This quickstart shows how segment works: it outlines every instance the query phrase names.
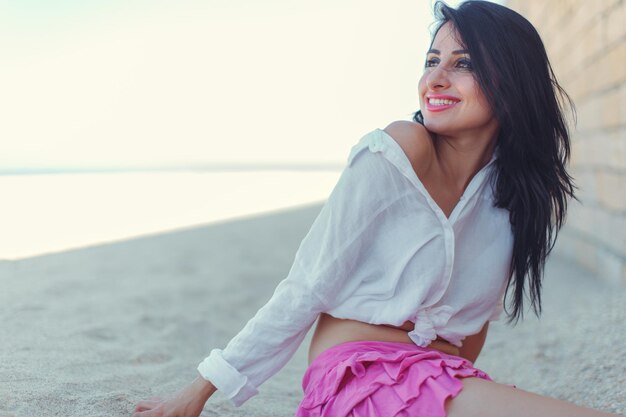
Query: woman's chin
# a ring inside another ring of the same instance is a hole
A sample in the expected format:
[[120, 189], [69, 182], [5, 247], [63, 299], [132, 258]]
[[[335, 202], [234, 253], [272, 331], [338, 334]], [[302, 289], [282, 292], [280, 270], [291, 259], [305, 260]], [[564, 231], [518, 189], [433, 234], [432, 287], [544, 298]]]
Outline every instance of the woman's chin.
[[450, 131], [450, 127], [446, 124], [439, 123], [431, 121], [424, 119], [424, 127], [430, 132], [436, 134], [445, 134], [445, 133]]

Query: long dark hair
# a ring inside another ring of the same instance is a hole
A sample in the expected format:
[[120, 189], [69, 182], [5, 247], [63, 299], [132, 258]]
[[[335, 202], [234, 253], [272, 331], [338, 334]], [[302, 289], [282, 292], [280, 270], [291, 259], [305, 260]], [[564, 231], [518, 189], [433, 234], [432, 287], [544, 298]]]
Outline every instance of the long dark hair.
[[[455, 27], [459, 42], [468, 50], [477, 82], [488, 101], [499, 124], [498, 145], [498, 158], [495, 162], [496, 171], [494, 187], [496, 208], [507, 208], [514, 238], [513, 253], [506, 290], [508, 298], [510, 285], [514, 284], [513, 313], [505, 307], [509, 324], [523, 316], [524, 281], [529, 280], [531, 305], [537, 318], [541, 313], [541, 290], [545, 261], [552, 249], [565, 218], [569, 198], [574, 197], [576, 187], [566, 169], [570, 154], [569, 130], [564, 117], [564, 104], [568, 105], [575, 120], [575, 108], [571, 99], [558, 83], [549, 61], [541, 38], [530, 22], [511, 9], [486, 1], [465, 1], [456, 10], [439, 1], [434, 5], [437, 22], [433, 38], [442, 25], [449, 21]], [[416, 122], [423, 123], [422, 113], [418, 110], [413, 117]]]

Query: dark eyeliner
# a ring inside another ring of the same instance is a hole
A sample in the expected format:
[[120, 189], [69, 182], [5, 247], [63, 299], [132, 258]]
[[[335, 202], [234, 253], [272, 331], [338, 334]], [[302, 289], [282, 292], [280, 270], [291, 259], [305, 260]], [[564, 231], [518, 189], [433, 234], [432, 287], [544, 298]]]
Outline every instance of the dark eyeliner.
[[438, 63], [439, 59], [437, 58], [429, 58], [431, 59], [427, 59], [424, 65], [424, 67], [429, 67], [433, 66], [430, 64], [434, 64]]
[[459, 59], [457, 62], [457, 66], [459, 66], [464, 69], [470, 70], [473, 68], [472, 65], [471, 61], [468, 59], [462, 58], [464, 59]]

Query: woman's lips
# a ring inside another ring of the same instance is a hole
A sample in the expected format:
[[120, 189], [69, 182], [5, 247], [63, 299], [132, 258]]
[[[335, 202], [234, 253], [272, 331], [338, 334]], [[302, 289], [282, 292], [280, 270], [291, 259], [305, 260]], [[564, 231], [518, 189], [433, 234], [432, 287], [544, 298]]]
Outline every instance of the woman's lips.
[[426, 110], [433, 112], [438, 112], [447, 110], [455, 106], [460, 100], [450, 96], [430, 96], [426, 98]]

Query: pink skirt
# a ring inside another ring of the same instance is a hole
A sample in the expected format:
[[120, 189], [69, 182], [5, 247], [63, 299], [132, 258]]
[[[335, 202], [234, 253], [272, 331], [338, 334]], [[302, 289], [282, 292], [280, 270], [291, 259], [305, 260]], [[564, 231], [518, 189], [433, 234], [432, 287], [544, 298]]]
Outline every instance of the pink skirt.
[[294, 417], [445, 417], [445, 400], [456, 395], [464, 388], [459, 378], [476, 377], [493, 381], [486, 373], [474, 367], [470, 360], [429, 348], [424, 348], [408, 343], [371, 341], [354, 341], [340, 344], [325, 350], [308, 367], [303, 377], [302, 385], [304, 396]]

